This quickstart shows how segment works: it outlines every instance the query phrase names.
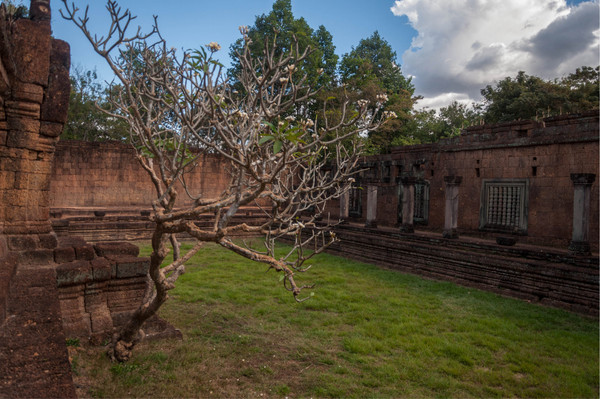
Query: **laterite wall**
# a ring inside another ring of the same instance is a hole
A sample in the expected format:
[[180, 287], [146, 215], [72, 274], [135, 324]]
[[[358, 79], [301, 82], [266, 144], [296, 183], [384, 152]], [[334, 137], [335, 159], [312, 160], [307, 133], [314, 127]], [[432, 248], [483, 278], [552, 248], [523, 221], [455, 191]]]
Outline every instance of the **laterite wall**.
[[[370, 169], [363, 173], [360, 182], [362, 189], [362, 216], [349, 220], [361, 223], [365, 221], [367, 202], [367, 185], [372, 184], [378, 186], [377, 223], [382, 226], [395, 226], [401, 222], [397, 219], [398, 205], [398, 189], [400, 176], [412, 175], [428, 182], [430, 186], [429, 219], [427, 224], [414, 226], [418, 229], [440, 232], [444, 229], [445, 194], [444, 176], [462, 176], [459, 193], [458, 228], [461, 234], [496, 236], [479, 230], [479, 222], [482, 186], [485, 180], [500, 179], [527, 179], [529, 189], [527, 234], [518, 238], [522, 242], [566, 248], [572, 236], [574, 186], [570, 176], [574, 173], [596, 174], [596, 179], [591, 187], [590, 210], [590, 243], [593, 249], [598, 250], [599, 188], [599, 148], [598, 111], [580, 115], [570, 115], [548, 118], [540, 122], [521, 121], [495, 125], [487, 125], [468, 128], [460, 136], [429, 145], [397, 147], [389, 154], [365, 158], [365, 166]], [[329, 209], [332, 216], [338, 214], [338, 204], [333, 204]]]
[[[104, 208], [109, 207], [133, 207], [148, 208], [157, 195], [147, 173], [140, 165], [135, 156], [135, 151], [131, 146], [116, 142], [104, 142], [62, 141], [57, 144], [50, 188], [51, 208], [86, 207]], [[218, 197], [227, 186], [229, 176], [224, 162], [212, 155], [203, 155], [199, 160], [199, 166], [190, 174], [189, 179], [192, 194], [202, 193], [205, 198]], [[178, 192], [183, 204], [191, 203], [180, 186]]]

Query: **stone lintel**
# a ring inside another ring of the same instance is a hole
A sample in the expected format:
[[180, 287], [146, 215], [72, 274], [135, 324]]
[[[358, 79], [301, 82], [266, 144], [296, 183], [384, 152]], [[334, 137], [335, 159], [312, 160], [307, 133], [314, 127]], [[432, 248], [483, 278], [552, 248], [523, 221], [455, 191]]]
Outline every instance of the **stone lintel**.
[[400, 180], [403, 185], [414, 185], [417, 181], [417, 177], [413, 176], [403, 176], [405, 177], [401, 177]]
[[574, 185], [590, 185], [594, 183], [596, 175], [595, 174], [587, 173], [571, 173], [570, 177]]

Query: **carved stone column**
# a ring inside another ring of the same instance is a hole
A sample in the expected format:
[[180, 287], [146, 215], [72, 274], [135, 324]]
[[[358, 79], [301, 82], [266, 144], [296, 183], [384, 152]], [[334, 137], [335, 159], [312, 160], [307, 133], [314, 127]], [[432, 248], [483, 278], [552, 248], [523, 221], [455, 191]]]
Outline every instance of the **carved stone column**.
[[595, 174], [580, 173], [582, 174], [571, 174], [570, 176], [574, 186], [573, 217], [573, 229], [572, 238], [569, 249], [572, 254], [579, 255], [590, 255], [589, 232], [590, 199], [591, 187], [595, 180]]
[[400, 227], [400, 231], [407, 233], [414, 233], [414, 194], [416, 178], [411, 176], [409, 177], [403, 177], [400, 179], [402, 184], [402, 223]]
[[462, 176], [444, 176], [445, 188], [445, 224], [443, 234], [443, 238], [458, 238], [459, 235], [457, 229], [459, 195], [459, 187], [462, 180]]
[[350, 195], [349, 191], [346, 191], [340, 195], [340, 201], [339, 208], [340, 206], [339, 214], [339, 218], [342, 219], [348, 219], [349, 215], [349, 199]]
[[367, 192], [367, 207], [366, 222], [365, 227], [377, 227], [376, 215], [377, 209], [377, 186], [373, 185], [368, 185]]

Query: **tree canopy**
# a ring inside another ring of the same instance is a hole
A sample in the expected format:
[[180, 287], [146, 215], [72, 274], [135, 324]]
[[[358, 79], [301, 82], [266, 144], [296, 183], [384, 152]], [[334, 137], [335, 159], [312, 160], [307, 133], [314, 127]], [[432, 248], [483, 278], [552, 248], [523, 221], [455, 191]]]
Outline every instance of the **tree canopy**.
[[540, 117], [585, 111], [598, 108], [599, 96], [599, 67], [593, 68], [585, 65], [563, 78], [552, 80], [547, 80], [527, 74], [522, 70], [513, 78], [508, 76], [493, 85], [488, 85], [480, 91], [484, 99], [484, 118], [487, 123], [495, 123], [523, 119], [535, 119]]
[[[322, 24], [316, 30], [312, 29], [303, 17], [297, 18], [292, 13], [291, 0], [275, 0], [270, 13], [257, 16], [254, 25], [247, 27], [247, 35], [250, 39], [248, 46], [256, 55], [266, 50], [267, 44], [274, 45], [274, 58], [289, 56], [297, 50], [300, 54], [310, 48], [310, 53], [302, 62], [297, 65], [298, 69], [297, 74], [306, 74], [308, 83], [317, 88], [324, 87], [330, 87], [334, 84], [338, 58], [336, 54], [332, 36]], [[245, 44], [242, 38], [230, 46], [230, 56], [232, 60], [232, 67], [229, 72], [229, 77], [235, 80], [241, 70], [240, 55]]]
[[379, 32], [375, 31], [369, 38], [363, 39], [348, 53], [343, 55], [339, 68], [342, 82], [358, 88], [368, 86], [373, 84], [390, 94], [400, 94], [407, 91], [411, 96], [414, 92], [414, 87], [410, 78], [407, 79], [402, 73], [401, 69], [397, 62], [397, 55], [388, 42], [380, 36]]

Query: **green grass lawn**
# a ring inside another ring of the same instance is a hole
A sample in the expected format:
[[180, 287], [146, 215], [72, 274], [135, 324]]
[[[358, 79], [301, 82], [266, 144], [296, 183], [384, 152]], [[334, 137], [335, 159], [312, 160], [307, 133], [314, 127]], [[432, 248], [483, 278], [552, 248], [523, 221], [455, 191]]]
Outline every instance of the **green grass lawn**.
[[138, 346], [133, 359], [125, 365], [111, 364], [100, 348], [80, 349], [74, 356], [74, 370], [92, 397], [199, 397], [206, 398], [329, 397], [354, 398], [377, 397], [542, 397], [597, 398], [599, 394], [599, 338], [598, 321], [576, 315], [442, 282], [436, 282], [329, 255], [320, 255], [302, 279], [316, 284], [314, 297], [303, 303], [296, 303], [291, 294], [284, 290], [276, 273], [213, 245], [209, 245], [194, 257], [160, 314], [183, 332], [183, 341], [146, 342]]

